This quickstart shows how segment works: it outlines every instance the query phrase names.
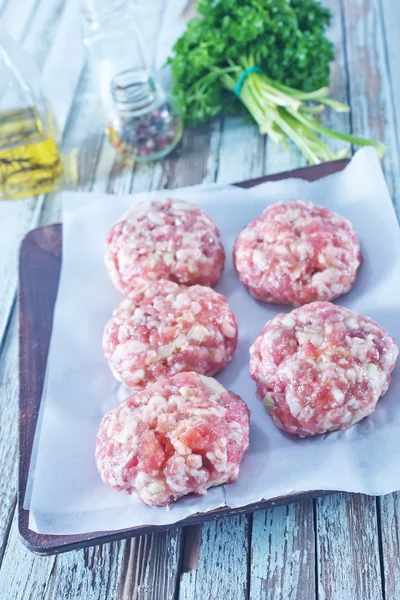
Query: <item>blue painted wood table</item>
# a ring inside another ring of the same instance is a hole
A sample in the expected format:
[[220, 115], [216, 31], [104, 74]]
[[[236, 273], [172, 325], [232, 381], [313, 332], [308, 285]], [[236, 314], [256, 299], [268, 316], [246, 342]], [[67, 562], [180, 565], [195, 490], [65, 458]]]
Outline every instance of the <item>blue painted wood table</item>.
[[[19, 540], [15, 514], [17, 471], [18, 328], [16, 306], [18, 248], [25, 233], [32, 228], [61, 220], [57, 196], [10, 203], [0, 202], [0, 599], [59, 599], [218, 600], [316, 600], [400, 600], [400, 494], [377, 498], [348, 494], [337, 494], [315, 500], [305, 500], [246, 516], [239, 516], [186, 529], [177, 529], [51, 557], [40, 557], [29, 552]], [[101, 109], [86, 66], [80, 36], [78, 3], [74, 0], [0, 0], [0, 14], [12, 35], [33, 54], [42, 71], [44, 84], [62, 130], [65, 150], [79, 149], [79, 189], [121, 194], [207, 182], [233, 182], [285, 170], [305, 164], [297, 152], [286, 153], [258, 134], [257, 128], [233, 117], [217, 120], [208, 126], [185, 131], [181, 155], [146, 166], [129, 165], [114, 154], [103, 134]], [[382, 139], [388, 148], [384, 161], [385, 174], [397, 209], [400, 201], [399, 157], [400, 111], [400, 3], [396, 0], [324, 0], [334, 14], [330, 35], [335, 45], [336, 60], [332, 68], [332, 94], [352, 107], [351, 113], [326, 116], [329, 125], [361, 135]], [[164, 49], [158, 33], [171, 30], [178, 11], [175, 0], [149, 0], [138, 5], [146, 45], [155, 56]]]

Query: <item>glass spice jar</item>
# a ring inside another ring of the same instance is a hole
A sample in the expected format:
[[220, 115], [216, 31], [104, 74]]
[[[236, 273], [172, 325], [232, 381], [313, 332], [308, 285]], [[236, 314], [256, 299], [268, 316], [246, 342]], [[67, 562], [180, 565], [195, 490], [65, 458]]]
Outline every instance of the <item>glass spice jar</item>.
[[148, 67], [137, 23], [137, 16], [131, 0], [83, 0], [84, 42], [88, 49], [90, 62], [95, 77], [107, 124], [106, 132], [112, 145], [119, 151], [131, 154], [138, 161], [146, 162], [164, 157], [176, 146], [182, 136], [183, 126], [174, 102], [165, 92], [160, 83]]
[[125, 70], [114, 77], [111, 84], [111, 93], [114, 105], [114, 113], [107, 129], [108, 136], [113, 146], [119, 151], [133, 153], [137, 161], [146, 162], [163, 158], [173, 150], [181, 139], [183, 128], [182, 121], [172, 99], [168, 98], [163, 88], [143, 69], [138, 68]]

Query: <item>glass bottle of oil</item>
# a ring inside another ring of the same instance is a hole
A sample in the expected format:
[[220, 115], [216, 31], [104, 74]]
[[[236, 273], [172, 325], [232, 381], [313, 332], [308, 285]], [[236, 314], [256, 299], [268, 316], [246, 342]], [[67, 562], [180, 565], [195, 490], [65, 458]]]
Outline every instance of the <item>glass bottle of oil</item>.
[[61, 155], [58, 147], [60, 140], [56, 125], [50, 108], [41, 90], [39, 73], [32, 59], [7, 33], [0, 23], [0, 199], [12, 200], [52, 192], [60, 186], [63, 178], [63, 169]]

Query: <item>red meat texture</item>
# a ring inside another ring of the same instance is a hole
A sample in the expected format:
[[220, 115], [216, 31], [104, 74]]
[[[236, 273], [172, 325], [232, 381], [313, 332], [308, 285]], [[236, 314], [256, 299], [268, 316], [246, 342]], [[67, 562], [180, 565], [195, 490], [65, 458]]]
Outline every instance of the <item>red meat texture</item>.
[[390, 376], [396, 362], [398, 351], [395, 341], [387, 332], [371, 319], [346, 308], [326, 302], [316, 302], [294, 310], [288, 314], [279, 314], [268, 323], [251, 348], [250, 372], [257, 385], [257, 393], [276, 425], [286, 432], [304, 437], [346, 428], [358, 422], [372, 413], [379, 398], [386, 393], [390, 383]]
[[355, 281], [357, 272], [362, 260], [358, 238], [351, 223], [346, 219], [324, 207], [315, 205], [310, 202], [291, 200], [271, 205], [239, 234], [234, 247], [234, 262], [237, 273], [240, 279], [254, 297], [260, 301], [298, 306], [318, 300], [330, 301], [349, 291]]
[[217, 282], [224, 268], [225, 254], [218, 230], [211, 218], [201, 209], [190, 203], [179, 200], [168, 199], [161, 201], [146, 201], [137, 203], [112, 227], [106, 240], [105, 253], [106, 268], [113, 283], [122, 293], [126, 293], [143, 279], [152, 281], [166, 279], [187, 285], [198, 284], [212, 286]]
[[212, 375], [224, 368], [231, 359], [237, 345], [238, 329], [235, 317], [224, 297], [208, 287], [196, 285], [189, 287], [163, 280], [154, 282], [147, 282], [135, 288], [117, 307], [105, 329], [103, 339], [103, 348], [105, 356], [115, 377], [131, 389], [142, 389], [149, 383], [160, 377], [172, 375], [184, 371], [194, 371], [206, 375]]
[[165, 506], [187, 494], [203, 495], [209, 487], [236, 481], [240, 463], [249, 443], [249, 416], [247, 406], [239, 396], [223, 388], [216, 380], [194, 373], [181, 373], [169, 378], [163, 378], [128, 398], [103, 418], [97, 438], [96, 453], [96, 462], [103, 481], [115, 489], [137, 494], [140, 499], [148, 505]]

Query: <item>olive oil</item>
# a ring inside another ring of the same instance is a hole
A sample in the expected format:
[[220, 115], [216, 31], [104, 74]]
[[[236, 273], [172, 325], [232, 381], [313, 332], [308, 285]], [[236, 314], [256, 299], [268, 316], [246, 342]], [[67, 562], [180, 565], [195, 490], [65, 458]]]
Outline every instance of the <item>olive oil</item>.
[[47, 123], [43, 123], [35, 107], [5, 111], [0, 113], [0, 193], [4, 199], [18, 199], [29, 196], [52, 192], [60, 186], [63, 176], [63, 169], [61, 157], [56, 142], [56, 130], [50, 109], [46, 110]]

